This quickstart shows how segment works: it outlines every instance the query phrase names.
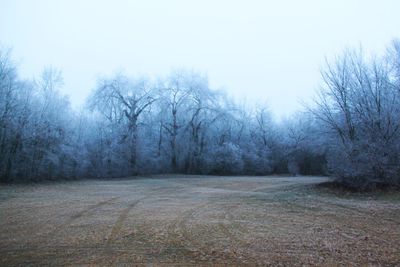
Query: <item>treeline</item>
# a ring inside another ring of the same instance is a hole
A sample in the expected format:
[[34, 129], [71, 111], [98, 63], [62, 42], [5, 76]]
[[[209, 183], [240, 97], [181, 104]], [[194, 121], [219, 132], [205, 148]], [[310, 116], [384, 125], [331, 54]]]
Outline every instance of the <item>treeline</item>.
[[327, 168], [340, 182], [353, 187], [364, 187], [374, 184], [400, 185], [400, 41], [393, 41], [382, 58], [374, 57], [369, 59], [364, 56], [361, 51], [347, 51], [332, 64], [328, 63], [324, 71], [322, 71], [323, 85], [315, 102], [315, 107], [311, 108], [311, 112], [321, 125], [324, 142], [327, 151], [325, 155], [328, 164]]
[[34, 81], [25, 81], [20, 79], [8, 53], [0, 52], [0, 177], [2, 182], [31, 181], [46, 179], [73, 179], [83, 177], [120, 177], [151, 173], [178, 173], [232, 175], [263, 175], [277, 173], [333, 175], [351, 186], [363, 186], [374, 183], [400, 184], [400, 42], [393, 42], [384, 57], [367, 61], [361, 53], [347, 52], [332, 64], [328, 64], [322, 73], [323, 85], [317, 99], [305, 111], [279, 123], [274, 120], [266, 107], [249, 108], [236, 104], [222, 92], [211, 89], [205, 76], [192, 71], [175, 71], [166, 77], [151, 79], [121, 75], [100, 79], [88, 99], [86, 108], [78, 112], [71, 109], [67, 99], [58, 92], [63, 85], [61, 73], [54, 69], [46, 69], [40, 78]]

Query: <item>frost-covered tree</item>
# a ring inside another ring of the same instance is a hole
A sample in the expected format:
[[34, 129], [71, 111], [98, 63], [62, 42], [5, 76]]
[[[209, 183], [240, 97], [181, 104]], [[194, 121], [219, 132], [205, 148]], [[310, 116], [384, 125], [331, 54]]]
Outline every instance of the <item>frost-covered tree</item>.
[[326, 150], [323, 136], [323, 132], [321, 132], [319, 123], [315, 120], [311, 114], [307, 113], [298, 113], [283, 122], [281, 126], [282, 139], [281, 146], [281, 150], [284, 151], [284, 158], [287, 163], [288, 172], [294, 175], [312, 175], [325, 174], [326, 164], [325, 154]]
[[322, 74], [324, 85], [316, 102], [316, 107], [313, 112], [318, 120], [323, 123], [328, 131], [326, 136], [329, 140], [328, 166], [331, 172], [342, 179], [342, 181], [353, 186], [365, 186], [372, 183], [378, 183], [399, 184], [400, 164], [399, 146], [400, 142], [400, 92], [392, 71], [396, 69], [394, 65], [389, 64], [378, 58], [367, 60], [361, 52], [347, 51], [332, 64], [328, 64]]
[[207, 144], [206, 140], [209, 129], [218, 117], [220, 113], [217, 92], [213, 92], [208, 85], [208, 81], [206, 77], [198, 73], [186, 71], [176, 71], [172, 73], [160, 83], [160, 93], [159, 102], [160, 136], [159, 143], [160, 147], [164, 144], [163, 152], [167, 154], [170, 159], [170, 163], [171, 171], [198, 172], [204, 153]]
[[1, 114], [0, 125], [1, 130], [0, 137], [0, 176], [2, 181], [19, 181], [62, 178], [71, 177], [78, 174], [72, 172], [72, 168], [74, 152], [68, 140], [73, 137], [71, 112], [68, 101], [58, 90], [63, 86], [61, 72], [52, 68], [47, 68], [39, 79], [35, 81], [23, 81], [19, 79], [16, 70], [7, 53], [2, 52], [0, 58], [0, 110]]
[[179, 70], [155, 82], [146, 78], [133, 78], [121, 75], [100, 79], [89, 98], [87, 107], [78, 112], [72, 110], [67, 99], [59, 90], [64, 86], [61, 72], [53, 68], [46, 68], [40, 78], [30, 81], [20, 79], [8, 52], [0, 51], [0, 180], [4, 182], [85, 177], [118, 177], [149, 173], [165, 173], [170, 172], [230, 175], [262, 175], [287, 172], [297, 175], [333, 174], [347, 184], [359, 187], [373, 183], [400, 184], [400, 41], [394, 41], [383, 58], [366, 59], [362, 53], [346, 52], [332, 64], [328, 64], [322, 73], [324, 84], [310, 113], [298, 114], [277, 124], [265, 105], [254, 109], [234, 102], [221, 92], [211, 89], [206, 76], [193, 71]]
[[153, 87], [148, 79], [143, 78], [135, 79], [130, 79], [122, 75], [118, 75], [110, 79], [105, 79], [101, 80], [92, 95], [89, 104], [92, 109], [96, 111], [104, 117], [108, 123], [107, 127], [112, 135], [107, 142], [110, 146], [112, 142], [115, 149], [119, 149], [119, 151], [127, 160], [125, 169], [129, 168], [129, 174], [132, 175], [138, 172], [137, 166], [138, 156], [138, 145], [140, 117], [151, 105], [156, 99], [153, 93]]

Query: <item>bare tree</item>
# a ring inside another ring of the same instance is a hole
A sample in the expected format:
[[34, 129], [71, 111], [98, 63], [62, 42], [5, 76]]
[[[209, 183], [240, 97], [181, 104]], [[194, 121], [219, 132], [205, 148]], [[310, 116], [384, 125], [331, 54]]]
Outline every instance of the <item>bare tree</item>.
[[198, 117], [203, 107], [201, 103], [202, 99], [201, 95], [207, 87], [207, 82], [199, 74], [182, 71], [176, 71], [163, 81], [161, 87], [161, 107], [160, 111], [163, 113], [161, 125], [167, 134], [169, 142], [170, 148], [169, 152], [171, 161], [171, 167], [173, 171], [178, 171], [178, 154], [179, 146], [177, 138], [191, 124], [192, 129], [196, 130], [191, 134], [197, 135], [195, 121]]
[[399, 115], [399, 104], [400, 97], [399, 92], [394, 85], [389, 66], [379, 59], [375, 59], [370, 62], [366, 62], [361, 52], [352, 52], [348, 51], [332, 65], [328, 64], [322, 75], [325, 84], [316, 102], [316, 108], [312, 110], [314, 115], [327, 126], [331, 134], [331, 149], [330, 162], [331, 170], [340, 177], [345, 178], [345, 182], [359, 186], [365, 185], [373, 182], [398, 183], [398, 163], [399, 153], [392, 148], [398, 147], [400, 126]]
[[139, 117], [156, 99], [153, 94], [153, 88], [148, 80], [144, 78], [142, 78], [135, 80], [131, 80], [124, 76], [120, 75], [108, 80], [106, 79], [100, 81], [97, 88], [92, 96], [90, 103], [91, 107], [100, 113], [111, 123], [122, 123], [126, 126], [119, 142], [127, 142], [129, 145], [129, 163], [132, 173], [137, 173], [137, 154], [138, 132]]

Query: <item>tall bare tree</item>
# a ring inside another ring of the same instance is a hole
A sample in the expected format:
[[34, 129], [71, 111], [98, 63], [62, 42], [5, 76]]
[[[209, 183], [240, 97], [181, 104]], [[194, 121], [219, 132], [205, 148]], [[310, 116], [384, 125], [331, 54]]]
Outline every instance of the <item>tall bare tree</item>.
[[156, 98], [153, 94], [153, 88], [148, 80], [144, 78], [134, 80], [128, 79], [126, 76], [118, 75], [111, 79], [104, 79], [100, 81], [90, 101], [91, 107], [100, 113], [111, 123], [123, 124], [126, 126], [119, 142], [128, 143], [129, 147], [129, 163], [132, 173], [137, 173], [137, 154], [139, 117], [145, 110], [149, 108]]

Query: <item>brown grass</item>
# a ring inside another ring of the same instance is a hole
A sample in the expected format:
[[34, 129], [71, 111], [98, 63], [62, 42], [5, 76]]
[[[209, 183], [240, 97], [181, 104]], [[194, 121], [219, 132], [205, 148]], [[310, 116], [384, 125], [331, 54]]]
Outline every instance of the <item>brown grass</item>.
[[291, 266], [314, 265], [334, 266], [369, 265], [384, 265], [391, 266], [400, 264], [400, 199], [397, 193], [391, 193], [389, 198], [382, 195], [341, 195], [334, 191], [314, 186], [328, 179], [320, 177], [256, 177], [156, 176], [150, 178], [108, 181], [86, 181], [37, 185], [1, 186], [0, 191], [0, 266], [33, 265], [75, 265], [184, 266], [196, 265], [207, 266], [258, 265]]

